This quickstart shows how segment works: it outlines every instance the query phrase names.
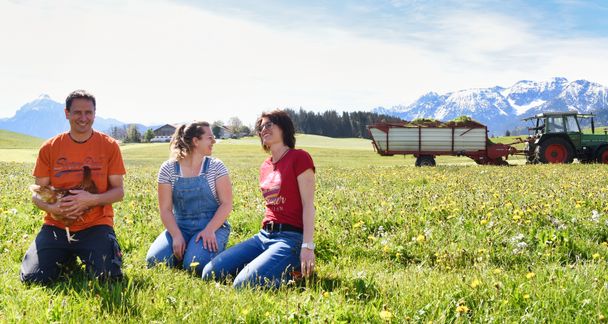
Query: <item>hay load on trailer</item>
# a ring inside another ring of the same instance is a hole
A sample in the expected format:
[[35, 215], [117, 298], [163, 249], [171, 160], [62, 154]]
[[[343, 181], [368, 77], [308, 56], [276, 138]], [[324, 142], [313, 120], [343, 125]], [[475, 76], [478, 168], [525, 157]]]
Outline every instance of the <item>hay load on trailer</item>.
[[443, 122], [431, 119], [418, 119], [410, 122], [394, 123], [378, 123], [368, 126], [374, 148], [380, 155], [390, 156], [396, 154], [413, 155], [417, 158], [415, 166], [435, 166], [435, 156], [443, 155], [464, 156], [469, 157], [479, 164], [508, 165], [506, 161], [508, 156], [516, 153], [517, 149], [509, 145], [494, 143], [488, 139], [486, 126], [465, 116], [463, 116], [448, 122]]

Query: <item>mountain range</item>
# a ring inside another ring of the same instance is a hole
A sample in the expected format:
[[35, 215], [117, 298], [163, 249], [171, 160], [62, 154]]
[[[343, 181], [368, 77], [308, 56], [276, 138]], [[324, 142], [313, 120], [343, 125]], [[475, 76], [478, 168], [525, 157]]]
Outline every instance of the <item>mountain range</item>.
[[[0, 129], [8, 130], [46, 139], [54, 136], [69, 129], [69, 124], [65, 117], [64, 110], [64, 104], [54, 101], [47, 95], [42, 94], [36, 99], [22, 106], [13, 117], [0, 119]], [[108, 133], [110, 128], [114, 126], [121, 127], [127, 124], [113, 118], [104, 118], [97, 115], [95, 118], [94, 129]], [[149, 128], [154, 128], [139, 124], [136, 125], [141, 134]]]
[[[470, 117], [488, 126], [490, 135], [503, 136], [507, 130], [512, 134], [524, 134], [529, 126], [520, 119], [542, 112], [576, 110], [581, 113], [595, 113], [597, 125], [608, 125], [608, 88], [600, 84], [584, 80], [569, 81], [565, 78], [557, 77], [546, 81], [520, 81], [508, 88], [497, 86], [489, 88], [466, 89], [442, 94], [430, 92], [422, 96], [410, 105], [405, 106], [401, 105], [388, 108], [379, 107], [372, 110], [373, 112], [397, 117], [407, 120], [413, 120], [419, 118], [430, 118], [446, 121], [465, 115]], [[48, 95], [42, 95], [36, 99], [22, 106], [13, 117], [0, 119], [0, 128], [41, 138], [49, 138], [57, 134], [68, 130], [69, 126], [64, 114], [64, 105], [51, 99]], [[122, 127], [127, 124], [115, 119], [96, 116], [94, 128], [107, 133], [112, 126]], [[156, 127], [136, 124], [141, 133], [148, 129]]]
[[410, 105], [387, 108], [381, 107], [375, 108], [373, 112], [394, 116], [410, 121], [419, 118], [430, 118], [447, 121], [463, 115], [468, 116], [488, 126], [491, 135], [502, 136], [508, 130], [513, 134], [522, 134], [527, 126], [521, 119], [542, 112], [575, 110], [581, 113], [594, 113], [598, 124], [608, 125], [608, 88], [599, 84], [584, 80], [569, 81], [565, 78], [557, 77], [547, 81], [520, 81], [507, 88], [498, 86], [487, 88], [468, 89], [442, 94], [430, 92], [422, 96]]

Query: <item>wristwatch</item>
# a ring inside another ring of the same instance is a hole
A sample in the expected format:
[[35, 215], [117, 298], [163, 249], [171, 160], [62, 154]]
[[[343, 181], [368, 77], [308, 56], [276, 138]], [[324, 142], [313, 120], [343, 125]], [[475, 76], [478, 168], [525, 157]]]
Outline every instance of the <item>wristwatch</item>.
[[308, 243], [303, 243], [301, 246], [301, 248], [305, 248], [310, 250], [314, 250], [315, 248], [315, 244], [312, 242]]

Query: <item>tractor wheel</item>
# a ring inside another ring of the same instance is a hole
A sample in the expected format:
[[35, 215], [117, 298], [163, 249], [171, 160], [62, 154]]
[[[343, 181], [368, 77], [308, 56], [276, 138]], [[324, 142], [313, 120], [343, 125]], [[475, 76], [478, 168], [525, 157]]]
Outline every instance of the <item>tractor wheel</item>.
[[430, 166], [435, 166], [436, 164], [435, 160], [433, 156], [423, 155], [421, 156], [420, 156], [416, 159], [415, 166], [419, 167]]
[[606, 147], [601, 148], [598, 153], [597, 156], [597, 162], [599, 163], [608, 164], [608, 146], [604, 146]]
[[570, 144], [562, 138], [557, 137], [548, 139], [541, 144], [536, 148], [536, 154], [537, 160], [543, 163], [572, 163], [574, 157], [574, 153], [572, 148]]

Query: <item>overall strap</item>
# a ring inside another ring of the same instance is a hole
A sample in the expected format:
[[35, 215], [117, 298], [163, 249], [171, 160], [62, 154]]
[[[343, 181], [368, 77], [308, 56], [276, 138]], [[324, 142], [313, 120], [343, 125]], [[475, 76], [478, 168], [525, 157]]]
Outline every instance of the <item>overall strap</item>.
[[207, 173], [210, 163], [211, 158], [209, 157], [205, 157], [203, 164], [203, 168], [202, 173], [205, 174]]
[[177, 178], [178, 177], [180, 176], [180, 166], [178, 161], [175, 161], [174, 168], [174, 170]]

